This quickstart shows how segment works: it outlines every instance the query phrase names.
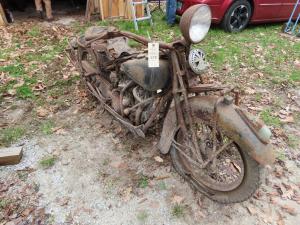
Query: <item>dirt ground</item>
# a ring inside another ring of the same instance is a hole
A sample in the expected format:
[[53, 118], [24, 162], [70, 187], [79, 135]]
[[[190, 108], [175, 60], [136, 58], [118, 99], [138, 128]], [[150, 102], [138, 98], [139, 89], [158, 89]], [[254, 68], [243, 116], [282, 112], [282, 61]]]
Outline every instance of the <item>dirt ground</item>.
[[[72, 106], [68, 110], [59, 112], [55, 116], [56, 123], [61, 125], [68, 124], [68, 128], [48, 136], [40, 135], [20, 141], [16, 146], [23, 146], [24, 155], [21, 164], [1, 168], [0, 175], [2, 184], [7, 184], [7, 181], [14, 180], [15, 182], [4, 194], [13, 197], [18, 188], [22, 188], [28, 184], [36, 186], [36, 194], [38, 199], [36, 203], [37, 209], [41, 208], [45, 209], [46, 224], [101, 224], [105, 225], [132, 224], [228, 224], [250, 225], [255, 224], [277, 224], [296, 225], [300, 220], [300, 207], [299, 196], [294, 197], [299, 190], [300, 171], [298, 165], [292, 160], [286, 161], [284, 166], [276, 165], [274, 172], [267, 176], [263, 184], [254, 197], [245, 202], [231, 205], [218, 204], [195, 192], [173, 169], [168, 156], [161, 156], [155, 146], [157, 140], [153, 136], [144, 140], [135, 138], [121, 129], [111, 116], [96, 109], [89, 111], [83, 110], [78, 106]], [[39, 163], [44, 157], [50, 155], [55, 156], [56, 160], [53, 166], [47, 169], [43, 168]], [[175, 206], [179, 204], [182, 208], [178, 216], [174, 211]], [[147, 178], [147, 183], [142, 187], [140, 183], [142, 176]], [[163, 162], [155, 160], [155, 156], [160, 156]], [[26, 173], [26, 179], [20, 182], [24, 176], [20, 172]], [[117, 131], [120, 135], [114, 135]], [[14, 174], [18, 174], [17, 179]]]
[[[137, 225], [141, 224], [158, 225], [200, 224], [211, 225], [259, 225], [263, 224], [278, 225], [296, 225], [300, 223], [300, 155], [289, 149], [286, 144], [279, 143], [280, 148], [284, 149], [287, 157], [283, 160], [278, 160], [269, 173], [265, 175], [262, 185], [252, 198], [246, 202], [228, 205], [219, 204], [194, 191], [175, 171], [168, 155], [161, 155], [156, 147], [157, 137], [151, 134], [145, 139], [135, 138], [118, 124], [114, 119], [93, 102], [92, 98], [84, 96], [85, 101], [78, 101], [79, 94], [76, 88], [65, 94], [71, 98], [67, 105], [48, 112], [43, 115], [43, 111], [36, 110], [40, 117], [51, 119], [55, 125], [51, 129], [51, 133], [33, 131], [12, 145], [22, 146], [24, 154], [20, 164], [13, 166], [0, 167], [0, 225], [34, 224], [125, 225]], [[7, 101], [1, 104], [0, 124], [15, 123], [26, 123], [29, 129], [37, 122], [32, 117], [32, 103], [27, 101], [18, 101], [11, 107], [11, 102]], [[57, 65], [51, 64], [47, 71], [55, 71]], [[296, 101], [300, 100], [300, 93], [295, 90]], [[274, 136], [272, 140], [278, 147], [278, 140]], [[286, 127], [298, 133], [298, 128]], [[79, 81], [75, 85], [81, 86]]]

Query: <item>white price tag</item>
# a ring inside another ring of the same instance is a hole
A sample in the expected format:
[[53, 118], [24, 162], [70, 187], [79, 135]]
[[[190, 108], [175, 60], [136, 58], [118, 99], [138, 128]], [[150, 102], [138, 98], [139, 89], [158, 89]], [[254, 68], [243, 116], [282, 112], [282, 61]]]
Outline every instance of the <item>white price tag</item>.
[[151, 42], [153, 43], [148, 43], [148, 67], [152, 68], [159, 67], [159, 43]]

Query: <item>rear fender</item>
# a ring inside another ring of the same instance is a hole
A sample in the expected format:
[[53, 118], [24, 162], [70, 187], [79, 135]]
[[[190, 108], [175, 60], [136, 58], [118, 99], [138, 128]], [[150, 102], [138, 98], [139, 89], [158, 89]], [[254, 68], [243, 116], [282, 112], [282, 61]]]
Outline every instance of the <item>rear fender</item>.
[[[273, 149], [272, 145], [258, 137], [255, 133], [242, 117], [240, 113], [238, 113], [239, 107], [232, 104], [226, 104], [221, 101], [217, 106], [216, 109], [217, 116], [216, 116], [218, 128], [222, 130], [223, 133], [229, 137], [253, 158], [259, 163], [263, 165], [271, 165], [275, 160]], [[166, 154], [168, 153], [172, 144], [172, 141], [178, 129], [175, 107], [169, 109], [169, 111], [165, 119], [161, 136], [158, 146], [162, 154]], [[201, 118], [205, 121], [213, 121], [214, 107], [218, 97], [212, 96], [197, 96], [189, 99], [189, 100], [194, 116]]]

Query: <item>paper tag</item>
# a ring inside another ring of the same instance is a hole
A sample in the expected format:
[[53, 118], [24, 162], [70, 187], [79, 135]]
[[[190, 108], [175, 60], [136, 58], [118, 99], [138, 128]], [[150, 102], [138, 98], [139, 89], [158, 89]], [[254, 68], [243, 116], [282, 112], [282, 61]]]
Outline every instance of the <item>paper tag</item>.
[[159, 43], [151, 42], [153, 43], [148, 43], [148, 67], [153, 68], [159, 67]]

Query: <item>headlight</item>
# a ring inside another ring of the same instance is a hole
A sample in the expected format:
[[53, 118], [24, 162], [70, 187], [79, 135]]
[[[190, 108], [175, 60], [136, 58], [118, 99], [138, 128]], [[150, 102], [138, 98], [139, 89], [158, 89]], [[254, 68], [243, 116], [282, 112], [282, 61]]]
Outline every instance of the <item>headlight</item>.
[[211, 11], [209, 5], [199, 4], [191, 7], [184, 13], [181, 19], [180, 24], [180, 28], [183, 35], [186, 40], [192, 43], [196, 44], [202, 41], [208, 32], [211, 24]]

